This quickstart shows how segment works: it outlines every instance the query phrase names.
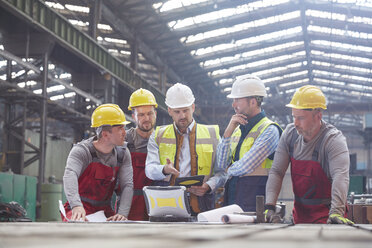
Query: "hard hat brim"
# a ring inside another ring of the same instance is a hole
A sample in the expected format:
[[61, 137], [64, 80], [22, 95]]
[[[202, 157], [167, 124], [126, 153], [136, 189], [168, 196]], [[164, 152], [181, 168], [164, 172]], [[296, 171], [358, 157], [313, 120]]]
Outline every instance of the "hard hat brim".
[[326, 106], [316, 107], [304, 107], [296, 105], [289, 103], [290, 104], [286, 104], [285, 106], [290, 108], [299, 109], [303, 109], [301, 110], [306, 109], [315, 109], [320, 108], [326, 110], [327, 108]]
[[139, 104], [135, 106], [130, 106], [129, 105], [128, 110], [133, 110], [133, 108], [134, 108], [142, 106], [154, 106], [156, 109], [158, 106], [158, 104]]

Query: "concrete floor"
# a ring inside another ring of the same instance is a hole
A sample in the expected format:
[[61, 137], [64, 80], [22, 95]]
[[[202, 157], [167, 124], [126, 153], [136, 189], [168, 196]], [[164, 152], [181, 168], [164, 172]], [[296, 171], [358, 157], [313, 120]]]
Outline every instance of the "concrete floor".
[[35, 222], [33, 223], [0, 223], [0, 248], [31, 247], [61, 247], [65, 248], [84, 247], [117, 248], [121, 247], [152, 248], [180, 248], [184, 247], [197, 248], [209, 247], [213, 248], [252, 247], [265, 248], [284, 247], [289, 248], [328, 247], [346, 248], [355, 247], [372, 247], [372, 225], [359, 225], [355, 227], [340, 225], [300, 225], [290, 226], [282, 224], [266, 224], [212, 225], [193, 223], [189, 224], [179, 223], [149, 223], [145, 224], [129, 223], [67, 223], [53, 222], [45, 223]]

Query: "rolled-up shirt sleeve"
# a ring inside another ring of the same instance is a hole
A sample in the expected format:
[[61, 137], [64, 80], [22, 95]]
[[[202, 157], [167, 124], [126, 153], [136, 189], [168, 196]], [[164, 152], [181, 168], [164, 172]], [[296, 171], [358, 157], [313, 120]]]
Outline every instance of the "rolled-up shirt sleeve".
[[217, 160], [216, 167], [217, 169], [226, 170], [230, 164], [231, 162], [231, 147], [230, 149], [231, 143], [231, 137], [226, 137], [228, 138], [223, 137], [220, 142], [217, 148], [217, 157], [216, 162]]
[[155, 132], [153, 132], [149, 139], [147, 147], [148, 154], [147, 152], [145, 171], [146, 176], [152, 180], [162, 180], [166, 177], [163, 173], [163, 171], [164, 165], [160, 165], [159, 151], [159, 147], [156, 142], [155, 139]]

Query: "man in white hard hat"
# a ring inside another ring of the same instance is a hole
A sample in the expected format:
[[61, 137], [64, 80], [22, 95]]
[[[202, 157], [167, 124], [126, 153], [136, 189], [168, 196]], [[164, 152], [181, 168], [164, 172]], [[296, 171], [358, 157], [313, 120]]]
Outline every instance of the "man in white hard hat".
[[214, 193], [217, 188], [223, 186], [226, 180], [226, 174], [223, 169], [218, 170], [214, 170], [214, 166], [217, 146], [220, 139], [219, 134], [219, 127], [216, 125], [204, 125], [196, 123], [193, 118], [193, 114], [195, 109], [194, 96], [190, 88], [184, 84], [177, 83], [168, 89], [165, 102], [168, 107], [168, 112], [173, 120], [173, 124], [157, 127], [155, 131], [150, 137], [148, 145], [148, 152], [145, 169], [147, 177], [155, 181], [155, 185], [174, 185], [175, 178], [199, 175], [205, 176], [202, 186], [193, 186], [189, 188], [191, 209], [194, 215], [200, 212], [209, 210], [214, 208]]
[[225, 186], [224, 205], [238, 204], [245, 211], [256, 211], [256, 195], [265, 195], [265, 187], [268, 176], [268, 171], [271, 166], [275, 150], [278, 144], [282, 130], [278, 124], [268, 119], [261, 107], [263, 98], [267, 96], [265, 87], [263, 82], [257, 77], [249, 75], [245, 77], [238, 79], [233, 83], [231, 93], [227, 97], [233, 99], [232, 107], [235, 111], [224, 133], [224, 135], [218, 147], [217, 158], [218, 162], [217, 164], [220, 169], [227, 169], [229, 179]]
[[126, 136], [127, 146], [130, 151], [132, 160], [133, 174], [134, 193], [131, 207], [128, 218], [130, 220], [148, 220], [145, 202], [142, 189], [145, 186], [151, 185], [152, 181], [145, 176], [145, 164], [147, 153], [147, 146], [149, 138], [154, 129], [156, 121], [156, 109], [158, 105], [153, 94], [148, 90], [140, 88], [134, 92], [130, 96], [128, 109], [132, 111], [132, 116], [136, 123], [136, 127], [128, 130]]

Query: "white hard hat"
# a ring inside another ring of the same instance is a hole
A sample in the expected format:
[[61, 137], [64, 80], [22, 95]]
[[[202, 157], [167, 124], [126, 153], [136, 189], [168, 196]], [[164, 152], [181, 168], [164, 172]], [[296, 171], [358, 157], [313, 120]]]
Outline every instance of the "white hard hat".
[[193, 94], [191, 90], [188, 86], [185, 85], [180, 83], [177, 83], [170, 87], [166, 93], [166, 95], [165, 104], [170, 108], [179, 108], [188, 107], [192, 105], [194, 103], [195, 99]]
[[231, 94], [227, 95], [227, 98], [240, 98], [252, 96], [261, 96], [265, 97], [267, 96], [266, 91], [264, 84], [261, 79], [257, 77], [252, 75], [248, 75], [248, 76], [241, 78], [237, 79], [233, 84], [232, 87]]

